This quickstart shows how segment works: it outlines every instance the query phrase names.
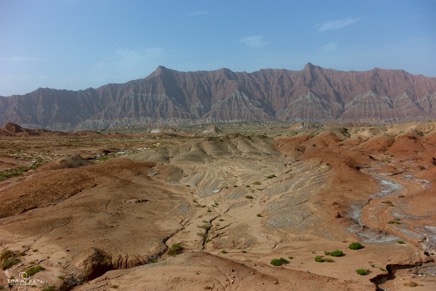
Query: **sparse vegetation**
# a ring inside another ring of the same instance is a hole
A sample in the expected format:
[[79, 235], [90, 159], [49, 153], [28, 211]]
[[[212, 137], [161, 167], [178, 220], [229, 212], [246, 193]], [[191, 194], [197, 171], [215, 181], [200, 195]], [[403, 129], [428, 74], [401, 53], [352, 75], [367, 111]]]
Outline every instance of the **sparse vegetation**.
[[182, 253], [183, 249], [183, 246], [182, 248], [181, 243], [175, 243], [171, 245], [168, 250], [168, 255], [173, 256], [177, 255], [181, 253]]
[[320, 256], [317, 256], [314, 258], [316, 262], [325, 262], [326, 261], [324, 257]]
[[43, 287], [42, 291], [55, 291], [56, 289], [56, 287], [52, 285], [47, 286]]
[[271, 179], [277, 176], [273, 174], [266, 176], [267, 179]]
[[0, 255], [0, 261], [2, 265], [3, 270], [9, 269], [10, 268], [14, 265], [18, 264], [21, 261], [15, 256], [17, 256], [16, 253], [10, 250], [6, 249]]
[[396, 218], [393, 220], [388, 221], [388, 224], [401, 224], [401, 219], [400, 218]]
[[327, 251], [323, 252], [326, 254], [324, 255], [329, 255], [335, 257], [340, 257], [346, 255], [342, 252], [344, 251], [339, 250], [336, 250], [332, 251]]
[[254, 199], [254, 197], [250, 195], [246, 195], [245, 198], [250, 199]]
[[357, 242], [352, 242], [348, 247], [349, 249], [354, 250], [358, 250], [364, 248], [364, 247], [361, 243]]
[[255, 185], [261, 185], [261, 182], [260, 181], [256, 181], [252, 184]]
[[228, 252], [225, 250], [221, 250], [222, 255], [223, 254], [227, 254]]
[[360, 269], [356, 269], [356, 273], [363, 276], [364, 275], [370, 274], [368, 273], [371, 272], [367, 269], [359, 268]]
[[120, 287], [117, 285], [113, 285], [109, 288], [117, 289]]
[[289, 264], [289, 261], [281, 257], [282, 258], [276, 259], [272, 259], [270, 263], [275, 266], [280, 266], [284, 264]]
[[257, 214], [257, 217], [262, 217], [262, 214], [258, 213], [260, 214]]
[[400, 244], [407, 244], [402, 240], [397, 240], [397, 243]]
[[45, 269], [43, 267], [39, 265], [34, 265], [36, 266], [33, 266], [26, 268], [24, 272], [28, 275], [31, 276]]

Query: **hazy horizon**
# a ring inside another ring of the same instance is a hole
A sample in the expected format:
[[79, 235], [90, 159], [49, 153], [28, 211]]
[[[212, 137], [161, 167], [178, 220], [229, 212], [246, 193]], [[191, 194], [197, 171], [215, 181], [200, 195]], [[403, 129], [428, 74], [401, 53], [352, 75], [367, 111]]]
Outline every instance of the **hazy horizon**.
[[180, 2], [146, 0], [110, 1], [54, 1], [50, 0], [32, 1], [28, 0], [16, 1], [0, 0], [0, 96], [7, 96], [28, 93], [40, 87], [59, 89], [76, 90], [102, 86], [108, 83], [121, 83], [146, 77], [160, 65], [179, 71], [207, 71], [225, 68], [235, 71], [251, 72], [266, 68], [300, 70], [309, 62], [322, 67], [346, 71], [363, 71], [377, 67], [387, 69], [401, 69], [413, 74], [420, 74], [431, 77], [436, 77], [436, 37], [434, 33], [436, 4], [435, 0], [405, 1], [337, 1], [330, 3], [315, 1], [276, 1], [274, 5], [266, 1], [196, 1], [192, 0]]

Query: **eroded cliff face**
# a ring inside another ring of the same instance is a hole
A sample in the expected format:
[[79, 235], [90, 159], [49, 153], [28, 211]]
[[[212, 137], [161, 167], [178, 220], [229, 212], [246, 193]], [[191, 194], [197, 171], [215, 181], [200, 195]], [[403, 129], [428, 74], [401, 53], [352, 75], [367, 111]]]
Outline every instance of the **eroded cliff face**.
[[399, 70], [388, 70], [376, 68], [369, 71], [340, 71], [322, 68], [308, 63], [302, 71], [266, 69], [251, 73], [242, 72], [238, 73], [223, 69], [213, 71], [181, 72], [160, 66], [146, 78], [132, 81], [122, 84], [109, 84], [96, 89], [89, 89], [77, 91], [46, 89], [41, 88], [28, 94], [0, 98], [0, 123], [12, 122], [31, 127], [39, 127], [51, 129], [90, 129], [160, 123], [256, 120], [333, 120], [356, 121], [391, 121], [432, 118], [436, 117], [436, 78], [415, 75]]

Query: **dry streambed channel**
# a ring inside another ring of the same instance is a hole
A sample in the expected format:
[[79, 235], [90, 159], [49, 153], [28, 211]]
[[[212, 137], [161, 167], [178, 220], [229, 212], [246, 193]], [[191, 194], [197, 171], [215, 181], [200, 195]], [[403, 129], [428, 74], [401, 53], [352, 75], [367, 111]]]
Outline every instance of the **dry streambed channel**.
[[[366, 173], [379, 181], [379, 191], [372, 194], [368, 197], [368, 200], [358, 201], [351, 205], [347, 217], [351, 219], [353, 223], [347, 227], [347, 231], [354, 233], [364, 242], [377, 244], [382, 243], [404, 243], [402, 238], [411, 243], [419, 241], [419, 248], [423, 253], [427, 259], [422, 260], [418, 260], [414, 263], [408, 264], [397, 264], [395, 263], [386, 265], [386, 269], [387, 273], [379, 275], [370, 280], [376, 285], [376, 290], [385, 290], [380, 286], [387, 281], [395, 278], [395, 271], [402, 269], [410, 269], [410, 274], [420, 276], [436, 276], [436, 263], [431, 259], [430, 255], [436, 255], [436, 226], [414, 224], [413, 228], [403, 221], [406, 220], [420, 219], [420, 217], [407, 214], [406, 209], [406, 203], [398, 203], [388, 212], [394, 218], [387, 223], [394, 225], [396, 231], [402, 234], [401, 238], [382, 229], [370, 227], [366, 225], [362, 214], [365, 208], [370, 208], [370, 203], [372, 199], [393, 197], [395, 195], [402, 195], [408, 191], [401, 183], [395, 180], [387, 178], [385, 173], [378, 174], [374, 173]], [[403, 179], [414, 182], [424, 188], [428, 187], [429, 182], [422, 179], [415, 179], [412, 174], [403, 175]], [[383, 214], [379, 213], [372, 213], [369, 211], [368, 218], [373, 219]], [[381, 202], [394, 206], [389, 199]]]

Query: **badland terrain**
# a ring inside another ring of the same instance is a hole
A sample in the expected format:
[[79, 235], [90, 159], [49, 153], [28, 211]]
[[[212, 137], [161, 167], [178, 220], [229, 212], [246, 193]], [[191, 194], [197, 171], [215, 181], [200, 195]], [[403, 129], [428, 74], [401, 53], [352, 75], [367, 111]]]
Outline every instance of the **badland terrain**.
[[212, 71], [180, 72], [160, 66], [146, 78], [132, 81], [122, 84], [110, 84], [94, 89], [75, 91], [40, 88], [33, 92], [20, 96], [0, 97], [0, 125], [12, 122], [28, 128], [43, 128], [53, 130], [67, 130], [102, 129], [141, 126], [152, 123], [161, 123], [177, 125], [211, 122], [228, 122], [258, 120], [283, 121], [326, 121], [393, 122], [409, 120], [426, 120], [436, 118], [436, 78], [410, 74], [401, 70], [390, 70], [377, 68], [367, 71], [340, 71], [324, 68], [308, 63], [301, 72], [282, 69], [266, 69], [251, 73], [239, 72], [223, 69]]
[[[177, 127], [152, 127], [141, 130], [56, 132], [43, 129], [27, 129], [10, 122], [0, 129], [0, 256], [1, 263], [0, 286], [14, 290], [36, 290], [27, 284], [46, 290], [377, 290], [436, 290], [436, 195], [436, 122], [423, 121], [381, 125], [266, 122], [247, 122]], [[367, 117], [373, 105], [369, 100], [380, 100], [378, 90], [359, 97], [369, 106], [359, 111]], [[316, 103], [319, 95], [311, 92], [302, 102], [314, 102], [321, 108], [332, 110], [327, 103]], [[408, 96], [401, 100], [414, 112], [419, 107]], [[249, 107], [251, 101], [240, 95], [227, 100], [238, 100]], [[338, 105], [336, 113], [348, 107], [341, 115], [358, 107]], [[227, 71], [213, 72], [229, 82]], [[114, 108], [100, 115], [113, 117], [117, 112]], [[255, 114], [265, 111], [247, 110], [240, 113]], [[393, 96], [402, 95], [401, 87]], [[129, 86], [134, 87], [141, 81], [134, 81]], [[112, 84], [101, 91], [117, 87]], [[60, 100], [53, 96], [53, 105]], [[79, 116], [74, 126], [81, 123]], [[273, 74], [286, 74], [283, 70]]]
[[180, 72], [161, 67], [144, 79], [77, 91], [42, 89], [20, 96], [0, 97], [0, 167], [0, 288], [56, 290], [403, 290], [436, 290], [436, 211], [436, 128], [436, 79], [397, 70], [374, 69], [366, 72], [345, 72], [322, 68], [309, 63], [300, 71], [267, 69], [252, 73], [238, 73], [225, 69], [196, 72]]

